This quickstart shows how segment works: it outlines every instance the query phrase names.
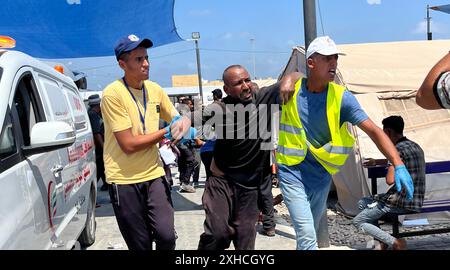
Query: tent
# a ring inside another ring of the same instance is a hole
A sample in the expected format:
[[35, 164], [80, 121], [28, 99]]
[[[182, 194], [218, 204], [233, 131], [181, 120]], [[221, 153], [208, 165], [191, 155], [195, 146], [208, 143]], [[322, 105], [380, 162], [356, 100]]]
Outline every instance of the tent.
[[[431, 67], [450, 50], [450, 40], [436, 40], [434, 41], [414, 41], [339, 45], [339, 49], [347, 55], [340, 57], [338, 63], [338, 74], [336, 82], [347, 87], [355, 96], [368, 115], [380, 127], [382, 119], [391, 115], [401, 115], [405, 121], [405, 136], [418, 143], [424, 149], [426, 162], [449, 160], [450, 144], [450, 116], [449, 111], [445, 110], [426, 111], [415, 104], [415, 94]], [[338, 209], [347, 214], [353, 216], [359, 212], [356, 206], [357, 202], [361, 197], [370, 195], [370, 181], [367, 176], [367, 169], [362, 164], [365, 158], [384, 158], [375, 145], [363, 131], [356, 127], [349, 127], [356, 138], [356, 142], [351, 156], [342, 170], [332, 178], [338, 195]], [[444, 173], [440, 174], [427, 175], [425, 200], [450, 199], [450, 174]], [[295, 47], [283, 73], [295, 70], [305, 73], [305, 50], [301, 47]], [[388, 187], [381, 178], [378, 182], [378, 192], [385, 192]], [[450, 217], [447, 213], [434, 214], [436, 220]]]

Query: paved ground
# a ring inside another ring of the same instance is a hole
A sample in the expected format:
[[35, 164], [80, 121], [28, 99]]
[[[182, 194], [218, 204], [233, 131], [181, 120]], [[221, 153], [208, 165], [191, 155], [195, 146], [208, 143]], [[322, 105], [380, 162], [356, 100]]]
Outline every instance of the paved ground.
[[[174, 202], [175, 212], [175, 226], [178, 237], [176, 247], [179, 250], [196, 250], [200, 235], [203, 231], [204, 212], [201, 205], [201, 197], [203, 192], [204, 182], [200, 180], [200, 186], [195, 193], [182, 193], [178, 192], [178, 186], [173, 186], [172, 197]], [[98, 202], [101, 206], [96, 209], [97, 219], [97, 225], [96, 242], [91, 246], [86, 249], [91, 250], [122, 249], [127, 249], [118, 228], [107, 192], [99, 191]], [[256, 249], [260, 250], [264, 249], [279, 250], [290, 250], [295, 249], [294, 230], [283, 218], [277, 215], [276, 220], [276, 237], [268, 237], [263, 235], [257, 234], [256, 245]], [[261, 229], [260, 225], [257, 225], [257, 230]]]
[[[203, 230], [204, 212], [201, 205], [201, 197], [203, 193], [204, 183], [204, 172], [202, 169], [200, 181], [200, 187], [197, 188], [196, 193], [182, 193], [178, 192], [179, 186], [173, 186], [172, 194], [175, 210], [175, 226], [178, 236], [176, 250], [193, 250], [197, 249], [199, 237]], [[96, 210], [97, 231], [96, 236], [96, 242], [91, 246], [86, 250], [110, 250], [117, 249], [119, 250], [128, 249], [119, 231], [109, 199], [108, 192], [99, 191], [98, 202], [101, 205]], [[331, 246], [325, 249], [332, 250], [371, 249], [371, 238], [357, 233], [351, 224], [351, 220], [344, 217], [331, 210], [328, 210], [328, 227], [331, 234], [330, 239]], [[285, 207], [281, 206], [277, 207], [279, 211], [276, 215], [276, 237], [268, 237], [258, 233], [256, 240], [256, 250], [294, 250], [295, 246], [294, 231], [289, 221], [289, 217]], [[422, 250], [450, 250], [450, 234], [444, 234], [442, 235], [436, 235], [407, 238], [409, 249]], [[274, 189], [274, 196], [280, 190]], [[175, 178], [173, 182], [177, 183], [179, 179]], [[257, 230], [261, 230], [261, 226], [257, 225]]]

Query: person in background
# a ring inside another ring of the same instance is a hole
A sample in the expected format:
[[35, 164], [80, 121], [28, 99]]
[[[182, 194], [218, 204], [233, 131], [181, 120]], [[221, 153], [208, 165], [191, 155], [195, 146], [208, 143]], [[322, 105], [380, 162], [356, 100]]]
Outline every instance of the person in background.
[[204, 141], [199, 138], [196, 138], [193, 150], [194, 155], [196, 162], [198, 165], [195, 167], [192, 179], [192, 181], [194, 188], [200, 187], [199, 186], [200, 173], [201, 167], [201, 162], [202, 164], [200, 153], [200, 149], [205, 143]]
[[435, 64], [426, 77], [418, 90], [416, 97], [416, 101], [418, 105], [425, 109], [433, 110], [434, 109], [450, 109], [450, 53], [448, 53]]
[[[119, 66], [124, 72], [124, 76], [108, 85], [103, 92], [103, 97], [101, 103], [105, 129], [104, 158], [107, 181], [110, 185], [109, 192], [117, 222], [121, 233], [127, 245], [130, 250], [151, 250], [154, 241], [158, 250], [175, 250], [174, 212], [169, 184], [165, 179], [165, 173], [158, 149], [158, 144], [164, 137], [176, 141], [183, 139], [192, 139], [196, 133], [187, 117], [181, 117], [172, 104], [168, 96], [159, 85], [149, 80], [149, 63], [147, 51], [154, 44], [148, 39], [142, 39], [132, 34], [119, 39], [114, 49], [116, 58]], [[159, 129], [159, 118], [170, 124], [165, 128]]]
[[[272, 190], [272, 174], [270, 177], [266, 177], [259, 187], [258, 190], [258, 207], [261, 212], [260, 215], [259, 220], [262, 224], [263, 227], [260, 233], [266, 236], [270, 237], [274, 237], [276, 234], [275, 226], [276, 228], [275, 217], [274, 202]], [[275, 132], [276, 127], [272, 125], [272, 143], [276, 139]], [[255, 92], [259, 92], [259, 85], [252, 81], [252, 85]], [[266, 165], [272, 170], [270, 162]], [[272, 161], [272, 158], [268, 159]]]
[[[205, 124], [203, 126], [202, 133], [206, 141], [200, 149], [200, 153], [201, 159], [204, 165], [206, 174], [206, 180], [212, 175], [210, 167], [213, 156], [213, 153], [216, 137], [214, 133], [214, 127]], [[222, 101], [222, 90], [217, 88], [212, 91], [213, 97], [213, 102], [204, 108], [204, 113], [208, 115], [212, 115], [212, 108]]]
[[[198, 165], [199, 166], [195, 167], [192, 179], [192, 181], [194, 188], [195, 188], [199, 187], [199, 183], [201, 166], [202, 162], [200, 152], [201, 147], [205, 144], [204, 138], [202, 137], [196, 137], [195, 142], [193, 150], [195, 159]], [[203, 110], [203, 107], [201, 99], [197, 98], [192, 99], [193, 104], [189, 106], [189, 107], [192, 113], [195, 110]]]
[[[199, 164], [195, 156], [194, 148], [196, 144], [202, 144], [203, 142], [197, 138], [190, 140], [182, 140], [177, 144], [180, 154], [178, 161], [179, 176], [180, 184], [181, 184], [180, 189], [181, 192], [195, 193], [195, 188], [190, 184], [190, 180], [191, 176], [194, 176], [195, 171], [199, 166]], [[189, 115], [193, 110], [193, 104], [192, 99], [185, 97], [187, 98], [182, 99], [179, 109], [180, 115]], [[194, 180], [199, 180], [194, 177], [193, 181]]]
[[306, 52], [307, 65], [309, 69], [308, 77], [297, 81], [293, 98], [286, 104], [282, 106], [278, 143], [276, 155], [279, 171], [280, 190], [291, 217], [296, 234], [297, 249], [317, 249], [317, 232], [320, 220], [326, 208], [326, 203], [333, 174], [337, 173], [344, 164], [348, 156], [353, 151], [354, 137], [348, 132], [347, 123], [355, 124], [368, 135], [395, 168], [395, 183], [398, 191], [405, 189], [407, 199], [412, 200], [414, 189], [412, 180], [395, 147], [384, 132], [378, 127], [373, 122], [362, 109], [354, 96], [343, 87], [333, 82], [337, 73], [338, 55], [342, 54], [329, 36], [319, 37], [312, 41]]
[[104, 163], [103, 158], [104, 136], [104, 128], [100, 105], [101, 99], [97, 93], [88, 97], [88, 105], [89, 107], [88, 114], [91, 125], [94, 138], [96, 158], [97, 178], [98, 182], [101, 178], [103, 182], [103, 186], [99, 189], [102, 191], [108, 190], [108, 185], [106, 181]]
[[378, 227], [378, 220], [388, 214], [411, 214], [419, 212], [423, 204], [425, 191], [425, 163], [424, 152], [418, 144], [406, 138], [403, 134], [404, 122], [402, 116], [392, 116], [385, 118], [382, 122], [384, 131], [395, 146], [401, 158], [412, 178], [414, 186], [414, 191], [413, 200], [409, 201], [407, 200], [405, 192], [398, 193], [394, 185], [394, 176], [395, 170], [393, 165], [389, 164], [386, 183], [392, 187], [385, 193], [363, 198], [358, 202], [358, 206], [361, 211], [353, 220], [355, 227], [372, 236], [377, 240], [381, 242], [381, 249], [387, 249], [389, 245], [395, 250], [399, 250], [406, 249], [407, 245], [405, 239], [397, 239], [388, 233]]

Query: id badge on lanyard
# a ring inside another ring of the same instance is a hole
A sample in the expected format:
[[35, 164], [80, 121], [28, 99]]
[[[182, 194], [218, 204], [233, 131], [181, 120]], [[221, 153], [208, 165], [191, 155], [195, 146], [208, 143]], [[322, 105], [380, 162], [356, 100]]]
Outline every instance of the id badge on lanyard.
[[146, 93], [145, 84], [144, 82], [142, 86], [143, 96], [143, 105], [144, 111], [143, 115], [141, 111], [139, 108], [138, 103], [136, 98], [131, 91], [124, 77], [123, 76], [123, 81], [128, 91], [135, 102], [136, 104], [137, 109], [139, 113], [141, 124], [142, 122], [143, 132], [145, 134], [147, 134], [145, 122], [146, 112], [147, 106]]

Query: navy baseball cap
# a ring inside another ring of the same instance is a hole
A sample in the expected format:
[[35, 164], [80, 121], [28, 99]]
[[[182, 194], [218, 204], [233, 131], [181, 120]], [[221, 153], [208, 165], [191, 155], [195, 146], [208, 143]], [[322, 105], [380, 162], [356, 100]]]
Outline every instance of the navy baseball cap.
[[133, 34], [130, 34], [130, 35], [120, 38], [116, 44], [115, 48], [114, 48], [117, 61], [118, 60], [121, 54], [131, 51], [140, 46], [145, 48], [149, 48], [153, 46], [153, 42], [149, 39], [141, 39], [137, 36]]

